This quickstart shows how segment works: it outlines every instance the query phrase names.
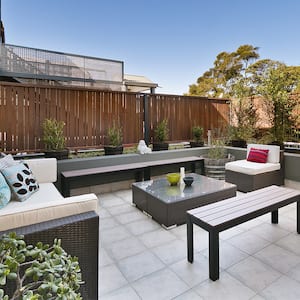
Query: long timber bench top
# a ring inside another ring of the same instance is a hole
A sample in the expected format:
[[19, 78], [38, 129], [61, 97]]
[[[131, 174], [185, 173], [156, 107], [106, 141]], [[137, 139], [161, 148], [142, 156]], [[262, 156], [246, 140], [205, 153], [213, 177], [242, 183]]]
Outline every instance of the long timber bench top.
[[295, 202], [297, 197], [300, 198], [300, 191], [278, 186], [269, 186], [269, 187], [254, 191], [245, 195], [241, 195], [208, 205], [188, 211], [188, 214], [192, 215], [193, 222], [197, 224], [201, 222], [201, 226], [207, 230], [214, 228], [216, 230], [221, 231], [264, 214], [278, 209], [279, 208], [289, 204]]
[[99, 167], [83, 169], [77, 170], [65, 171], [61, 173], [65, 178], [70, 178], [79, 177], [97, 174], [102, 174], [106, 173], [123, 171], [130, 170], [135, 170], [143, 169], [149, 167], [159, 166], [166, 165], [182, 163], [187, 162], [195, 162], [203, 160], [202, 158], [195, 156], [185, 157], [170, 159], [159, 160], [153, 161], [147, 161], [135, 163], [125, 164], [120, 164], [116, 165]]

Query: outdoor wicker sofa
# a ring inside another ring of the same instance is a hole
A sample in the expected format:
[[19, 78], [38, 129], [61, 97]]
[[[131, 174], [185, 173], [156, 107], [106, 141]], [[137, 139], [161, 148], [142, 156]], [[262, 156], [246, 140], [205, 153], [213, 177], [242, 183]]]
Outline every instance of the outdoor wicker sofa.
[[[83, 299], [95, 300], [98, 299], [98, 271], [99, 241], [99, 218], [97, 211], [98, 200], [95, 194], [86, 194], [78, 196], [63, 198], [53, 184], [56, 180], [57, 176], [56, 171], [56, 159], [33, 159], [27, 161], [40, 186], [39, 190], [24, 202], [10, 201], [8, 205], [0, 210], [0, 234], [6, 233], [14, 231], [19, 234], [23, 234], [27, 243], [35, 243], [39, 241], [46, 243], [52, 244], [55, 238], [61, 239], [62, 246], [70, 255], [78, 257], [84, 283], [81, 287], [80, 291]], [[9, 284], [4, 288], [9, 293], [14, 289], [13, 284]]]
[[225, 181], [237, 185], [237, 190], [243, 192], [248, 192], [272, 185], [284, 185], [284, 163], [283, 152], [280, 151], [280, 147], [276, 145], [248, 144], [247, 149], [247, 158], [251, 148], [260, 149], [265, 149], [269, 150], [267, 161], [266, 163], [260, 163], [249, 161], [247, 159], [230, 162], [226, 163], [225, 168]]

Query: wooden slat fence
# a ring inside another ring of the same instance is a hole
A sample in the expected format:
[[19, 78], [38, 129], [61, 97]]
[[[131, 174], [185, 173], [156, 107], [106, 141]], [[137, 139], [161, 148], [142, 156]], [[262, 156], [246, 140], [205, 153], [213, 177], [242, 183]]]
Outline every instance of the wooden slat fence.
[[[14, 83], [0, 82], [0, 150], [8, 152], [25, 151], [41, 151], [44, 147], [42, 140], [42, 130], [41, 125], [45, 118], [54, 118], [65, 122], [65, 132], [68, 148], [102, 147], [106, 142], [106, 133], [108, 128], [114, 121], [120, 124], [123, 129], [124, 144], [137, 144], [139, 140], [144, 138], [144, 95], [137, 93], [120, 92], [81, 88], [34, 85], [27, 85]], [[154, 128], [162, 119], [167, 118], [170, 130], [169, 141], [182, 141], [191, 139], [191, 127], [195, 125], [203, 126], [206, 131], [215, 127], [224, 127], [228, 124], [229, 112], [229, 106], [225, 100], [172, 95], [153, 94], [149, 96], [149, 109], [150, 131], [152, 138]]]

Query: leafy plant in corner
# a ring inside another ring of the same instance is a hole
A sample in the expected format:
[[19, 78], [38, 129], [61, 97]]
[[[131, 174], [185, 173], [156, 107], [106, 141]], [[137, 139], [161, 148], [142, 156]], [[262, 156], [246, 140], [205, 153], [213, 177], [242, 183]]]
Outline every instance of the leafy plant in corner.
[[192, 130], [193, 141], [190, 142], [191, 147], [200, 147], [204, 145], [203, 140], [203, 127], [199, 126], [194, 126], [193, 125]]
[[106, 155], [122, 154], [123, 152], [123, 148], [122, 144], [123, 140], [122, 127], [120, 126], [114, 121], [112, 126], [108, 128], [107, 134], [108, 144], [109, 145], [104, 146], [105, 154]]
[[63, 159], [68, 157], [68, 151], [65, 147], [66, 143], [64, 133], [64, 129], [65, 123], [62, 121], [58, 121], [55, 119], [50, 119], [45, 119], [42, 125], [43, 133], [43, 135], [42, 139], [44, 143], [45, 147], [45, 151], [46, 157], [54, 157], [58, 159]]
[[56, 151], [63, 150], [65, 147], [65, 139], [63, 131], [65, 124], [63, 121], [58, 121], [54, 119], [45, 119], [42, 126], [43, 130], [43, 141], [45, 145], [45, 149], [48, 150]]
[[166, 150], [168, 150], [168, 143], [164, 142], [168, 139], [169, 135], [169, 132], [168, 123], [167, 119], [164, 119], [164, 120], [157, 124], [157, 125], [154, 131], [154, 138], [155, 142], [153, 142], [153, 151]]
[[[23, 236], [18, 236], [16, 233], [12, 232], [1, 236], [0, 241], [0, 299], [8, 300], [9, 299], [14, 300], [18, 299], [27, 300], [32, 300], [71, 299], [78, 300], [82, 298], [78, 290], [83, 282], [81, 279], [81, 271], [77, 258], [68, 255], [61, 246], [60, 240], [55, 239], [53, 245], [51, 246], [38, 242], [35, 246], [26, 244]], [[9, 281], [14, 281], [15, 285], [11, 295], [8, 295], [7, 286]]]

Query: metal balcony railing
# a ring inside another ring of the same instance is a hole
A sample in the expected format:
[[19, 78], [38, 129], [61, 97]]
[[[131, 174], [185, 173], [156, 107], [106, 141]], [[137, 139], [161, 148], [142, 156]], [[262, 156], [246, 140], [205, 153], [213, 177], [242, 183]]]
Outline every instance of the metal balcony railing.
[[10, 77], [20, 79], [19, 81], [33, 82], [36, 81], [50, 81], [62, 85], [70, 85], [89, 86], [105, 88], [116, 90], [122, 90], [124, 75], [124, 69], [122, 61], [111, 60], [51, 51], [38, 49], [19, 46], [6, 44], [0, 44], [0, 77]]

